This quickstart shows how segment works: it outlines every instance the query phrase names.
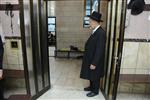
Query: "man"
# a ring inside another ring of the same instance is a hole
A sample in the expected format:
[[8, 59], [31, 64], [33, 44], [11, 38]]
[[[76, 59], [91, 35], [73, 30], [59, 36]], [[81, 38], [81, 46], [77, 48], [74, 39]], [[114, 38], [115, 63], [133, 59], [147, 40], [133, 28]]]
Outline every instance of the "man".
[[101, 22], [102, 22], [101, 18], [101, 14], [97, 12], [94, 11], [89, 17], [90, 17], [90, 27], [93, 31], [91, 35], [87, 41], [85, 45], [85, 50], [83, 58], [82, 66], [80, 76], [80, 78], [86, 79], [90, 81], [90, 86], [85, 88], [84, 87], [84, 91], [90, 91], [87, 95], [88, 97], [92, 97], [98, 95], [99, 93], [100, 78], [103, 77], [104, 73], [104, 64], [105, 48], [106, 36], [105, 32], [101, 27]]
[[5, 100], [3, 96], [3, 89], [2, 85], [3, 73], [2, 64], [3, 66], [3, 56], [4, 50], [3, 45], [5, 40], [3, 34], [1, 23], [0, 24], [0, 100]]

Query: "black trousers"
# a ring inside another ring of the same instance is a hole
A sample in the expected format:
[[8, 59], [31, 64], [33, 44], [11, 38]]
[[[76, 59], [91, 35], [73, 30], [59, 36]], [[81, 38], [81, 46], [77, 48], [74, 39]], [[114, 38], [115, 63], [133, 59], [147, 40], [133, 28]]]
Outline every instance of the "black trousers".
[[4, 100], [3, 91], [3, 80], [0, 80], [0, 100]]
[[100, 84], [100, 80], [96, 80], [92, 81], [90, 79], [90, 85], [91, 91], [97, 94], [99, 93]]

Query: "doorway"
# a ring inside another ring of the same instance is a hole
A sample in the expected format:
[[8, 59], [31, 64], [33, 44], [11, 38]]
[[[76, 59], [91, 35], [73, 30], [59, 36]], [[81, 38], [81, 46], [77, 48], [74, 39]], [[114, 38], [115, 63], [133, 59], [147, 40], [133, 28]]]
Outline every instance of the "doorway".
[[[68, 69], [63, 68], [62, 64], [66, 66], [72, 67], [75, 72], [71, 72], [66, 74], [71, 77], [73, 73], [77, 76], [81, 63], [80, 57], [82, 57], [84, 51], [83, 47], [85, 42], [89, 35], [90, 31], [87, 27], [88, 27], [88, 19], [84, 18], [86, 13], [86, 0], [76, 0], [78, 1], [70, 0], [71, 1], [65, 0], [60, 0], [58, 1], [54, 0], [42, 1], [44, 0], [39, 1], [33, 0], [27, 0], [22, 3], [20, 0], [20, 4], [22, 4], [22, 12], [27, 12], [28, 16], [24, 16], [21, 12], [23, 18], [22, 21], [27, 17], [29, 21], [21, 22], [26, 26], [22, 26], [22, 30], [26, 30], [23, 28], [27, 28], [26, 31], [22, 31], [23, 35], [23, 40], [24, 44], [24, 49], [27, 54], [24, 57], [26, 65], [31, 66], [26, 69], [26, 74], [28, 78], [25, 79], [28, 80], [27, 86], [28, 84], [28, 92], [34, 99], [38, 97], [47, 91], [56, 81], [56, 79], [52, 80], [52, 74], [60, 75], [62, 74], [56, 74], [55, 71], [56, 70], [54, 64], [57, 65], [57, 68], [61, 67], [68, 71], [60, 72], [63, 73], [69, 72]], [[101, 81], [101, 88], [102, 92], [106, 99], [115, 100], [116, 98], [116, 91], [118, 84], [120, 64], [121, 60], [124, 31], [124, 25], [126, 6], [126, 0], [122, 0], [118, 1], [110, 0], [103, 1], [99, 0], [100, 5], [98, 7], [98, 11], [103, 12], [104, 18], [104, 28], [107, 33], [107, 42], [105, 66], [105, 77]], [[57, 25], [56, 29], [57, 31], [55, 57], [57, 58], [51, 57], [48, 61], [48, 20], [46, 17], [47, 10], [47, 6], [48, 2], [52, 2], [54, 6], [49, 7], [53, 10], [55, 9], [61, 12], [50, 12], [51, 16], [56, 16], [56, 25]], [[79, 81], [77, 82], [84, 84], [81, 86], [84, 86], [88, 83]], [[79, 4], [82, 8], [76, 8]], [[67, 65], [67, 61], [73, 62]], [[65, 28], [72, 25], [72, 28]], [[86, 27], [84, 27], [84, 22], [86, 22]], [[50, 63], [50, 73], [49, 70], [49, 61]], [[73, 80], [68, 84], [72, 84]], [[56, 2], [60, 3], [57, 6]], [[69, 15], [68, 12], [69, 10], [71, 10]], [[70, 4], [66, 5], [66, 2]], [[51, 79], [51, 85], [50, 82], [50, 77]], [[66, 9], [67, 11], [62, 11]], [[104, 4], [105, 6], [101, 6]], [[105, 11], [103, 10], [105, 7]], [[65, 25], [65, 21], [67, 22]], [[65, 78], [63, 81], [65, 82]], [[72, 38], [70, 37], [75, 36]], [[92, 0], [89, 1], [92, 2]], [[92, 9], [89, 10], [92, 11]], [[26, 23], [31, 22], [32, 23]], [[77, 22], [80, 21], [80, 23]]]
[[[90, 31], [88, 26], [84, 27], [84, 22], [85, 10], [83, 4], [84, 6], [85, 1], [83, 0], [75, 0], [77, 1], [72, 0], [68, 1], [69, 0], [63, 0], [59, 1], [55, 0], [51, 0], [47, 1], [48, 6], [47, 13], [47, 18], [52, 17], [52, 16], [56, 18], [56, 24], [55, 22], [56, 27], [55, 32], [56, 30], [56, 44], [55, 57], [49, 57], [50, 67], [51, 84], [51, 88], [50, 92], [54, 94], [52, 95], [47, 96], [50, 98], [59, 99], [60, 97], [64, 99], [65, 98], [71, 98], [71, 97], [75, 99], [87, 99], [86, 94], [83, 90], [84, 87], [88, 86], [88, 81], [80, 79], [80, 71], [82, 63], [82, 58], [84, 50], [84, 44], [90, 35]], [[100, 93], [100, 95], [95, 98], [99, 99], [99, 98], [104, 100], [104, 96]], [[63, 92], [65, 92], [65, 94], [63, 95], [56, 95]], [[43, 97], [46, 95], [46, 94], [41, 97], [41, 99], [47, 99]], [[87, 5], [91, 7], [90, 3]], [[72, 95], [67, 95], [70, 94]]]
[[[118, 82], [120, 69], [120, 64], [121, 60], [123, 43], [124, 33], [124, 28], [126, 12], [126, 0], [116, 1], [110, 1], [112, 0], [107, 1], [103, 0], [105, 1], [98, 0], [99, 4], [97, 11], [100, 11], [104, 17], [103, 18], [104, 21], [103, 26], [107, 33], [107, 43], [105, 65], [105, 76], [101, 81], [101, 89], [105, 97], [106, 98], [111, 100], [111, 99], [115, 100], [116, 98], [116, 90], [118, 86]], [[51, 2], [52, 8], [51, 7], [52, 12], [49, 13], [53, 15], [53, 16], [58, 14], [58, 18], [60, 17], [64, 17], [59, 11], [60, 9], [58, 9], [60, 7], [62, 12], [65, 13], [66, 17], [68, 18], [67, 21], [69, 21], [69, 16], [71, 16], [67, 14], [67, 12], [62, 10], [62, 9], [64, 5], [67, 10], [67, 5], [64, 4], [67, 4], [63, 1], [69, 2], [65, 0], [59, 1], [56, 2], [62, 2], [62, 5], [58, 5], [56, 3], [55, 0], [48, 0], [48, 2]], [[87, 30], [86, 33], [91, 32], [87, 29], [88, 25], [88, 20], [84, 15], [92, 14], [91, 13], [92, 9], [90, 9], [90, 7], [92, 5], [92, 0], [84, 0], [84, 4], [82, 6], [84, 5], [84, 10], [82, 15], [83, 19], [83, 27]], [[70, 58], [69, 46], [64, 46], [58, 43], [57, 42], [58, 49], [56, 49], [57, 56], [61, 57], [65, 57]], [[62, 37], [60, 37], [61, 38], [57, 38], [56, 41], [62, 41], [61, 43], [66, 43], [66, 45], [68, 41], [67, 40], [66, 37], [64, 37], [66, 40], [66, 41], [63, 41], [62, 38]], [[65, 25], [60, 18], [59, 20], [58, 23], [61, 24], [63, 23], [64, 25], [63, 29], [66, 30]], [[62, 34], [60, 36], [66, 36], [64, 35], [66, 34], [61, 31], [61, 29], [59, 29], [60, 33], [62, 32]], [[54, 5], [57, 5], [57, 7], [57, 11], [59, 12], [54, 11], [55, 7]], [[68, 37], [70, 36], [71, 38], [70, 34], [67, 34], [67, 38]], [[71, 11], [75, 12], [75, 8]], [[70, 6], [72, 6], [71, 4], [70, 2]], [[73, 3], [74, 5], [77, 3]], [[80, 26], [81, 27], [77, 29], [79, 29], [82, 27]], [[74, 35], [72, 34], [71, 34], [72, 36]], [[75, 35], [74, 38], [76, 38]], [[72, 42], [70, 41], [69, 41], [70, 43]], [[77, 1], [78, 2], [81, 0]], [[86, 5], [91, 5], [89, 6]], [[57, 25], [60, 26], [62, 25]]]

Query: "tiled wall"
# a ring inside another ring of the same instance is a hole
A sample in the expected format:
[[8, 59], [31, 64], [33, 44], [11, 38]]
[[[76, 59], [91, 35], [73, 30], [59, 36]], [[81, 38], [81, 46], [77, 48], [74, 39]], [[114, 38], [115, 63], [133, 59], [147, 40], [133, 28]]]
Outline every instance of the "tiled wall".
[[123, 53], [121, 68], [121, 74], [150, 74], [150, 43], [134, 42], [124, 42]]
[[20, 21], [19, 16], [19, 11], [13, 11], [14, 17], [12, 18], [13, 32], [12, 34], [11, 23], [11, 17], [6, 15], [5, 12], [6, 11], [0, 11], [0, 17], [3, 29], [4, 35], [10, 37], [15, 36], [20, 37], [20, 30], [19, 19]]
[[9, 3], [14, 4], [18, 4], [18, 0], [0, 0], [0, 4], [4, 4]]
[[[4, 51], [3, 64], [3, 68], [6, 70], [13, 71], [18, 70], [24, 70], [23, 61], [21, 39], [20, 29], [19, 20], [20, 20], [19, 17], [19, 11], [15, 10], [15, 11], [13, 10], [14, 17], [12, 19], [13, 28], [13, 32], [12, 34], [11, 25], [11, 17], [6, 15], [4, 10], [1, 10], [0, 13], [0, 26], [2, 26], [2, 30], [5, 37]], [[25, 79], [23, 78], [15, 78], [10, 76], [5, 78], [5, 88], [7, 88], [6, 90], [8, 90], [8, 88], [14, 89], [19, 88], [17, 87], [21, 88], [24, 88], [25, 90]], [[4, 4], [9, 3], [14, 4], [18, 4], [18, 0], [0, 0], [0, 4]], [[11, 42], [17, 42], [18, 46], [18, 48], [12, 48], [11, 46]], [[24, 71], [20, 71], [22, 72]]]
[[57, 45], [57, 49], [60, 49], [69, 48], [70, 45], [73, 45], [79, 47], [81, 49], [85, 48], [84, 47], [84, 44], [85, 42], [88, 38], [90, 34], [89, 35], [90, 31], [89, 28], [83, 28], [84, 9], [84, 0], [76, 0], [72, 1], [73, 0], [69, 1], [51, 1], [47, 4], [51, 5], [49, 9], [49, 16], [56, 16], [56, 27]]
[[[141, 81], [140, 80], [136, 82], [130, 80], [130, 83], [128, 80], [127, 82], [128, 76], [125, 83], [125, 81], [122, 82], [121, 80], [119, 83], [119, 91], [121, 92], [140, 93], [150, 93], [150, 84], [148, 83], [150, 78], [150, 42], [145, 42], [150, 39], [150, 21], [149, 19], [150, 15], [150, 11], [144, 11], [140, 14], [136, 16], [131, 15], [131, 14], [130, 10], [127, 10], [126, 28], [125, 31], [125, 39], [123, 49], [122, 61], [121, 66], [120, 74], [125, 75], [131, 76], [130, 74], [137, 76], [136, 75], [146, 76], [147, 78], [147, 80]], [[149, 0], [145, 0], [146, 2], [146, 4], [150, 4]], [[133, 77], [133, 79], [134, 81], [136, 77]], [[125, 41], [128, 39], [129, 39], [129, 41]]]
[[[20, 30], [19, 19], [20, 21], [19, 16], [19, 11], [15, 11], [17, 10], [13, 11], [14, 17], [12, 19], [13, 28], [13, 32], [12, 34], [11, 23], [11, 19], [9, 15], [8, 17], [5, 13], [5, 11], [0, 11], [0, 23], [2, 27], [2, 31], [6, 39], [5, 38], [4, 53], [4, 58], [3, 63], [4, 69], [8, 69], [23, 70], [23, 61], [22, 52], [21, 37]], [[12, 0], [14, 1], [10, 0], [3, 0], [0, 4], [6, 4], [6, 1], [9, 2], [11, 2], [11, 4], [18, 4], [18, 0]], [[18, 48], [11, 48], [11, 43], [12, 41], [16, 41], [18, 45]]]
[[[11, 69], [20, 70], [24, 70], [23, 63], [22, 49], [21, 40], [19, 39], [6, 39], [6, 41], [4, 47], [4, 58], [3, 63], [4, 69]], [[16, 41], [18, 44], [18, 48], [11, 48], [11, 43], [12, 41]]]

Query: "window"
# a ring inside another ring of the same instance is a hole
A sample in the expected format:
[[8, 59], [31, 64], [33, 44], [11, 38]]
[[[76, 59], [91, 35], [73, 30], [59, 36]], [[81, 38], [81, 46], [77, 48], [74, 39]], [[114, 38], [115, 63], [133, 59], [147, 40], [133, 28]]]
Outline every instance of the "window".
[[48, 36], [49, 46], [55, 46], [56, 44], [56, 17], [48, 17]]
[[55, 32], [56, 30], [56, 17], [48, 17], [48, 31], [51, 32]]
[[86, 0], [84, 1], [85, 3], [85, 15], [84, 19], [83, 23], [84, 21], [83, 26], [85, 27], [89, 27], [89, 17], [86, 16], [91, 15], [92, 12], [95, 11], [99, 12], [100, 2], [100, 0]]

